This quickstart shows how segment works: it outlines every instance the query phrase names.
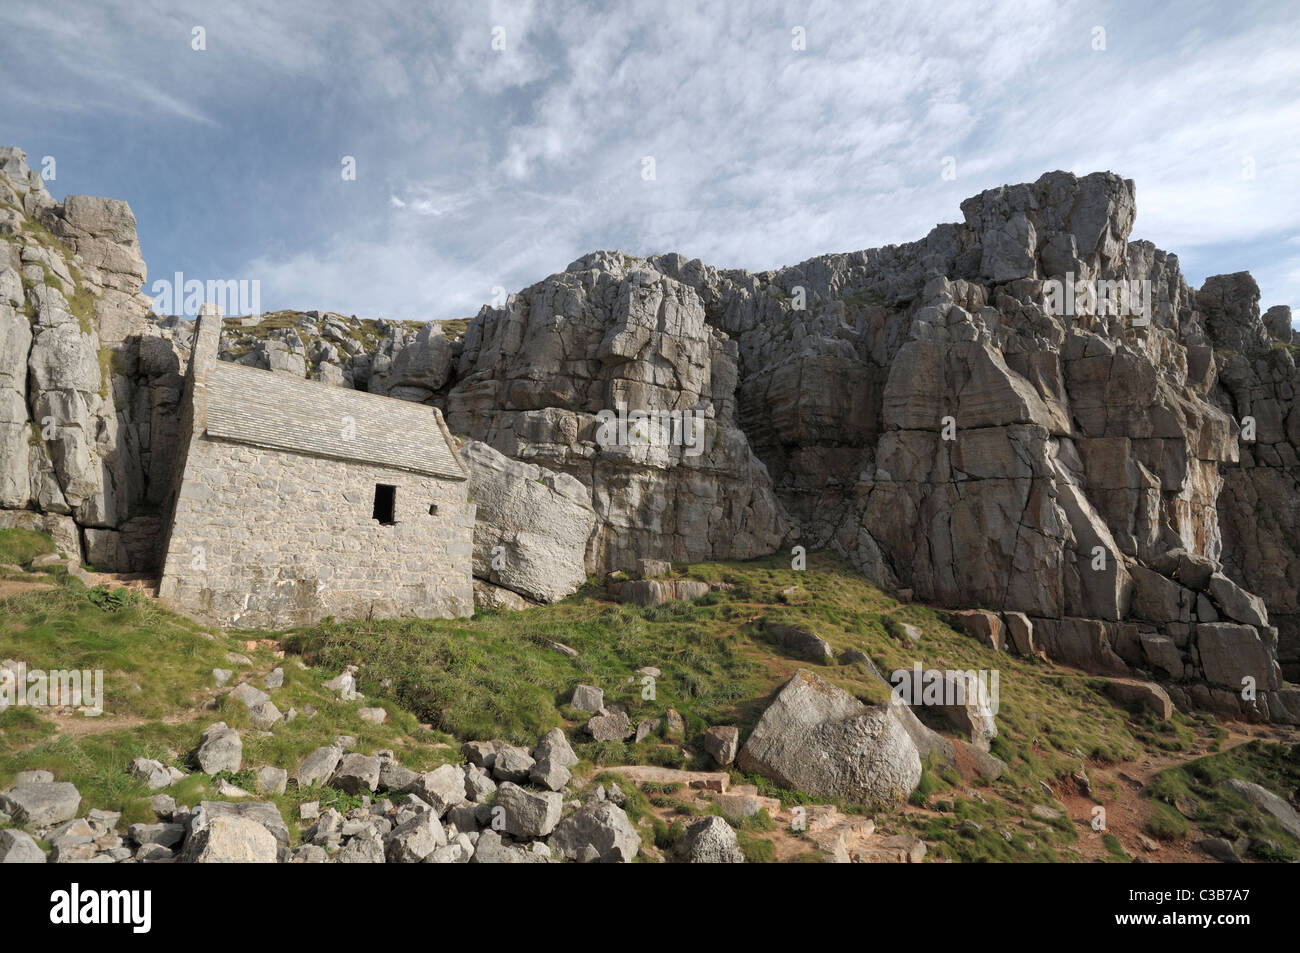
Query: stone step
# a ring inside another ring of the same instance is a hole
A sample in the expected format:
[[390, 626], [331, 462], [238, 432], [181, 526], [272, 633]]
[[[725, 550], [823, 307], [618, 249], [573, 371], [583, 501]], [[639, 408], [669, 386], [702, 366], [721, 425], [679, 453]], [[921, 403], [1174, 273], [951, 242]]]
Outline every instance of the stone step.
[[730, 781], [730, 775], [726, 772], [690, 771], [647, 765], [601, 767], [600, 772], [616, 773], [637, 784], [649, 782], [666, 784], [679, 783], [695, 789], [711, 790], [720, 793], [727, 791]]

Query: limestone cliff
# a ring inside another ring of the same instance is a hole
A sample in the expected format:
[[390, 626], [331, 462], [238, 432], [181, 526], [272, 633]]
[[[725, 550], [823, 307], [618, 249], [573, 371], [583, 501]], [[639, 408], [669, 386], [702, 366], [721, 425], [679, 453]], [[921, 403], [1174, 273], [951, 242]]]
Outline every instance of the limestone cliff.
[[[962, 219], [909, 244], [815, 258], [771, 273], [728, 272], [670, 254], [645, 259], [596, 251], [467, 321], [419, 325], [312, 312], [227, 321], [222, 358], [440, 406], [455, 433], [481, 442], [498, 513], [528, 513], [528, 527], [484, 526], [484, 539], [531, 541], [517, 550], [564, 562], [548, 580], [540, 565], [482, 572], [533, 597], [555, 598], [586, 574], [633, 568], [637, 558], [742, 559], [799, 546], [834, 549], [878, 582], [930, 602], [990, 609], [1034, 628], [1037, 647], [1086, 668], [1160, 672], [1188, 702], [1258, 716], [1300, 720], [1294, 690], [1280, 691], [1281, 675], [1300, 678], [1300, 536], [1295, 506], [1300, 435], [1295, 354], [1288, 308], [1260, 313], [1258, 288], [1248, 274], [1216, 276], [1194, 291], [1182, 277], [1176, 256], [1131, 238], [1135, 184], [1110, 173], [1052, 173], [1032, 183], [990, 190], [961, 203]], [[15, 150], [4, 150], [0, 191], [0, 333], [5, 342], [0, 377], [0, 505], [84, 542], [87, 558], [111, 568], [148, 568], [156, 558], [157, 513], [169, 481], [175, 404], [191, 331], [183, 319], [150, 320], [137, 293], [145, 272], [126, 205], [74, 196], [57, 206]], [[601, 440], [601, 412], [621, 409], [699, 417], [702, 440], [651, 445]], [[1116, 313], [1101, 301], [1056, 293], [1078, 281], [1146, 292], [1142, 313]], [[514, 471], [486, 448], [531, 465], [548, 491], [514, 495], [500, 476]], [[1240, 700], [1240, 676], [1254, 677], [1263, 697]], [[566, 521], [550, 548], [537, 532], [551, 520]], [[37, 432], [45, 417], [60, 423], [51, 437]], [[590, 523], [580, 568], [575, 541]]]

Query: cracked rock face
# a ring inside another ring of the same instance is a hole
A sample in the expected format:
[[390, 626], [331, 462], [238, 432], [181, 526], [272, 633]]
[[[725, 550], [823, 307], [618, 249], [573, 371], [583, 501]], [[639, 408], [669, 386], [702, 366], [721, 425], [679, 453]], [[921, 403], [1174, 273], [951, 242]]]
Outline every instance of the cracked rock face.
[[[141, 375], [139, 334], [147, 327], [147, 300], [138, 295], [146, 273], [135, 232], [135, 219], [124, 202], [76, 195], [56, 204], [19, 149], [0, 148], [0, 259], [0, 489], [0, 507], [34, 513], [70, 556], [94, 559], [107, 569], [147, 568], [155, 560], [159, 522], [152, 512], [162, 497], [149, 481], [155, 409], [166, 402], [166, 393], [155, 393], [148, 374]], [[172, 451], [164, 422], [158, 440], [170, 474]]]
[[[1227, 623], [1254, 631], [1232, 643], [1275, 652], [1284, 677], [1300, 678], [1300, 555], [1297, 376], [1288, 308], [1261, 309], [1257, 284], [1247, 273], [1215, 276], [1191, 290], [1174, 255], [1129, 237], [1136, 210], [1135, 184], [1110, 173], [1049, 173], [1030, 183], [989, 190], [961, 203], [961, 218], [912, 243], [820, 257], [771, 272], [724, 271], [671, 253], [644, 259], [597, 251], [468, 320], [423, 324], [310, 312], [228, 320], [222, 358], [437, 406], [466, 447], [477, 488], [476, 577], [533, 600], [559, 599], [592, 573], [636, 569], [638, 560], [748, 559], [799, 546], [832, 549], [877, 582], [941, 604], [983, 607], [1026, 620], [1042, 649], [1108, 673], [1149, 664], [1173, 677], [1205, 678], [1196, 627]], [[0, 525], [39, 525], [103, 569], [154, 567], [177, 450], [178, 404], [193, 326], [182, 318], [150, 319], [134, 219], [125, 203], [75, 196], [56, 204], [16, 148], [0, 151], [0, 286]], [[1248, 667], [1272, 678], [1271, 667], [1252, 655]], [[1217, 676], [1236, 672], [1210, 651]], [[668, 425], [643, 427], [634, 411]]]

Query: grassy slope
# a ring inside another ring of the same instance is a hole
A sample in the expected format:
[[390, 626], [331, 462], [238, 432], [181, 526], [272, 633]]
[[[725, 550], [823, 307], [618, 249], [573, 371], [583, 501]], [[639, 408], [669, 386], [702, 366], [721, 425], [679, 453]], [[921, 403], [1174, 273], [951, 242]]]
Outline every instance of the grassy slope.
[[[56, 735], [51, 718], [24, 708], [0, 713], [0, 785], [25, 768], [46, 768], [79, 784], [88, 805], [123, 810], [128, 821], [148, 819], [147, 792], [125, 773], [131, 758], [144, 755], [180, 765], [205, 726], [220, 719], [244, 730], [244, 768], [270, 764], [293, 769], [307, 752], [343, 733], [356, 736], [363, 751], [389, 746], [417, 770], [457, 758], [458, 738], [499, 738], [530, 745], [550, 727], [578, 728], [586, 718], [565, 704], [576, 683], [597, 684], [636, 720], [661, 717], [670, 706], [685, 716], [688, 742], [710, 724], [753, 725], [772, 694], [802, 664], [763, 640], [763, 618], [810, 627], [838, 649], [861, 648], [883, 673], [912, 666], [1000, 670], [1000, 707], [994, 752], [1008, 764], [997, 782], [964, 781], [950, 769], [930, 765], [910, 807], [875, 815], [881, 831], [914, 831], [932, 843], [932, 855], [960, 859], [1072, 859], [1079, 834], [1073, 821], [1031, 818], [1031, 806], [1055, 803], [1052, 795], [1086, 759], [1092, 766], [1188, 749], [1203, 726], [1181, 714], [1163, 726], [1115, 707], [1096, 680], [1046, 663], [997, 654], [949, 628], [942, 612], [897, 602], [830, 558], [813, 556], [808, 571], [794, 572], [781, 560], [691, 566], [686, 574], [724, 587], [692, 605], [678, 603], [647, 609], [612, 604], [593, 586], [558, 604], [516, 613], [487, 613], [468, 620], [398, 620], [325, 623], [284, 633], [210, 631], [140, 600], [94, 599], [74, 580], [53, 591], [0, 602], [0, 658], [19, 657], [33, 666], [106, 669], [106, 710], [102, 723], [69, 714]], [[316, 710], [272, 732], [254, 732], [242, 706], [218, 696], [211, 669], [237, 668], [236, 682], [251, 669], [228, 661], [230, 652], [246, 655], [258, 676], [283, 663], [287, 683], [272, 695], [280, 709]], [[587, 768], [628, 762], [686, 766], [681, 746], [660, 735], [636, 744], [574, 742]], [[379, 727], [360, 720], [356, 704], [337, 703], [319, 684], [352, 662], [368, 701], [390, 711], [390, 722]], [[819, 674], [868, 702], [882, 701], [886, 691], [862, 666], [815, 666]], [[172, 792], [185, 804], [210, 795], [211, 779], [195, 775]], [[276, 799], [292, 826], [295, 803], [320, 796], [293, 787]], [[741, 831], [754, 857], [763, 856], [760, 819]], [[1273, 780], [1243, 761], [1235, 769], [1267, 786]], [[788, 803], [808, 799], [748, 777]], [[634, 672], [645, 665], [663, 672], [650, 687]], [[918, 645], [902, 635], [901, 621], [922, 631]], [[580, 653], [572, 659], [545, 644], [562, 642]], [[643, 813], [645, 795], [635, 794], [633, 812]], [[290, 651], [286, 662], [273, 654], [281, 643]]]

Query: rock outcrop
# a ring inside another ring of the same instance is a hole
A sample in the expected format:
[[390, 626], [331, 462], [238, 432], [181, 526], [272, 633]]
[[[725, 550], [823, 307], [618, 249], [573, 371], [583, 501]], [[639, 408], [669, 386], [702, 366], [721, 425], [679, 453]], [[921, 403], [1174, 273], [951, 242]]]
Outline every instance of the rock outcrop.
[[[1004, 646], [1120, 677], [1140, 670], [1168, 680], [1173, 701], [1251, 717], [1300, 719], [1300, 698], [1281, 679], [1300, 678], [1300, 534], [1294, 504], [1300, 434], [1294, 335], [1287, 307], [1262, 308], [1250, 274], [1217, 275], [1190, 289], [1173, 254], [1129, 237], [1136, 211], [1135, 184], [1111, 173], [1049, 173], [1030, 183], [991, 189], [961, 203], [962, 218], [908, 244], [815, 258], [769, 273], [722, 270], [673, 254], [642, 258], [597, 251], [468, 320], [421, 325], [310, 311], [227, 320], [222, 358], [439, 406], [477, 465], [475, 573], [486, 583], [538, 602], [563, 597], [590, 575], [637, 570], [639, 560], [746, 559], [798, 545], [833, 550], [880, 584], [928, 602], [986, 610], [1005, 623]], [[145, 274], [129, 208], [118, 202], [74, 196], [56, 204], [16, 149], [0, 154], [0, 415], [0, 523], [38, 524], [103, 569], [155, 567], [179, 424], [175, 411], [193, 329], [183, 318], [150, 319], [139, 290]], [[1255, 678], [1260, 697], [1243, 697], [1239, 677]], [[485, 589], [484, 604], [510, 604]]]
[[735, 760], [741, 770], [761, 773], [783, 787], [813, 795], [895, 805], [904, 802], [921, 780], [921, 758], [895, 706], [887, 703], [871, 708], [807, 670], [800, 670], [789, 680], [763, 714]]

